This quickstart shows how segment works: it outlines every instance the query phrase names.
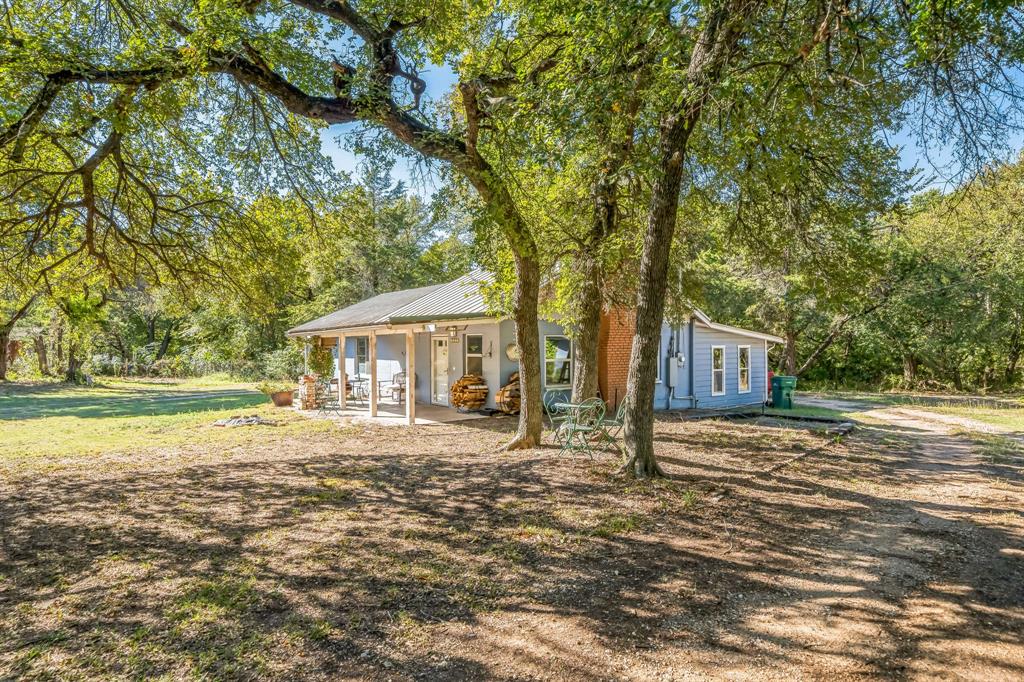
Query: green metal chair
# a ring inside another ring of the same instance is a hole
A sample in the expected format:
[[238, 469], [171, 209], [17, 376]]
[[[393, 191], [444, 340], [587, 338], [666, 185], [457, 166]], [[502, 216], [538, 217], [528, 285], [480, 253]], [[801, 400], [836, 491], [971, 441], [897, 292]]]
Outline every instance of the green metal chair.
[[331, 390], [331, 384], [327, 381], [322, 381], [318, 380], [315, 385], [315, 404], [318, 409], [317, 416], [332, 413], [342, 417], [339, 394]]
[[549, 390], [544, 393], [543, 399], [544, 411], [547, 416], [548, 421], [553, 434], [553, 438], [556, 444], [563, 444], [559, 439], [559, 427], [565, 422], [568, 417], [568, 410], [564, 408], [556, 407], [556, 405], [565, 401], [563, 393], [557, 390]]
[[586, 454], [593, 460], [593, 449], [595, 436], [600, 439], [602, 434], [601, 425], [606, 407], [604, 401], [599, 398], [591, 398], [567, 411], [565, 421], [561, 423], [556, 431], [556, 440], [562, 444], [559, 454], [581, 452]]
[[618, 439], [624, 425], [624, 417], [626, 405], [625, 399], [620, 403], [613, 418], [609, 419], [603, 419], [600, 423], [600, 445], [611, 445], [621, 452]]

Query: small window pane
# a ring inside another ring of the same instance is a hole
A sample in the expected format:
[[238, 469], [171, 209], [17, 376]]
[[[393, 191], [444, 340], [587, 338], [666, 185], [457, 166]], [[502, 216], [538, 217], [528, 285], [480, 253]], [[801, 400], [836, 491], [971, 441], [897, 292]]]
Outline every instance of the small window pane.
[[466, 335], [466, 353], [472, 355], [481, 355], [483, 351], [483, 339], [482, 335]]
[[715, 371], [714, 376], [714, 381], [713, 392], [718, 393], [724, 392], [724, 372]]
[[482, 357], [478, 356], [467, 356], [466, 361], [466, 373], [482, 376], [483, 372], [483, 366]]
[[747, 369], [749, 366], [749, 348], [740, 348], [739, 353], [739, 365], [741, 369]]
[[545, 345], [545, 358], [549, 360], [562, 359], [568, 358], [570, 353], [570, 342], [568, 338], [564, 337], [551, 336], [546, 338]]
[[720, 348], [713, 348], [713, 368], [717, 370], [718, 369], [724, 369], [724, 349]]
[[565, 385], [570, 383], [571, 379], [571, 365], [569, 360], [553, 360], [545, 363], [546, 367], [546, 385]]

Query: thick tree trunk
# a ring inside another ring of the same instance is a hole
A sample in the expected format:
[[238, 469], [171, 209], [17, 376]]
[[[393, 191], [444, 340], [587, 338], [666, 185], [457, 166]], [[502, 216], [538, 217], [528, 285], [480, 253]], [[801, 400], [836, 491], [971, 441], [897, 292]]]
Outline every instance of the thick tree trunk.
[[34, 337], [34, 344], [39, 370], [42, 376], [49, 376], [50, 370], [48, 360], [47, 346], [45, 337], [41, 334]]
[[653, 407], [659, 343], [665, 304], [670, 248], [675, 228], [683, 170], [682, 158], [696, 119], [682, 118], [665, 123], [661, 138], [659, 156], [661, 175], [655, 184], [643, 246], [637, 302], [636, 328], [631, 352], [625, 400], [626, 404], [624, 431], [625, 459], [622, 469], [627, 474], [644, 478], [664, 475], [655, 458], [653, 438]]
[[598, 371], [599, 339], [603, 292], [603, 275], [601, 262], [596, 256], [588, 251], [583, 251], [576, 260], [576, 265], [584, 277], [576, 299], [576, 308], [577, 327], [574, 340], [575, 365], [573, 379], [572, 402], [579, 402], [598, 395]]
[[542, 428], [542, 402], [540, 374], [541, 370], [538, 315], [538, 303], [540, 276], [540, 269], [536, 259], [515, 255], [517, 279], [515, 289], [514, 316], [517, 345], [520, 351], [519, 370], [521, 386], [520, 418], [515, 439], [505, 446], [506, 450], [523, 449], [537, 447], [540, 443]]
[[743, 22], [760, 4], [755, 0], [736, 0], [713, 9], [693, 46], [687, 71], [687, 83], [683, 89], [685, 94], [677, 112], [661, 120], [657, 168], [661, 171], [653, 189], [640, 264], [636, 327], [631, 354], [627, 383], [624, 434], [625, 446], [623, 472], [638, 477], [663, 476], [655, 457], [653, 438], [653, 403], [659, 344], [667, 290], [669, 257], [676, 223], [688, 141], [699, 120], [704, 105], [718, 81], [740, 36]]

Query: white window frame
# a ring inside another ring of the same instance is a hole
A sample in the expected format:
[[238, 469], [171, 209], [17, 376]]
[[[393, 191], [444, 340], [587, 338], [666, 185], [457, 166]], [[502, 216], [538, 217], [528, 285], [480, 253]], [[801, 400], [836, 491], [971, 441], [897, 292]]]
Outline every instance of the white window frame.
[[[722, 396], [727, 394], [725, 371], [726, 363], [726, 346], [722, 345], [712, 345], [710, 348], [711, 358], [710, 356], [711, 384], [711, 396]], [[722, 391], [715, 392], [715, 373], [720, 371], [722, 374], [722, 383], [721, 381]], [[721, 369], [715, 369], [715, 350], [721, 349], [722, 359], [722, 364]]]
[[[483, 348], [484, 340], [484, 334], [475, 333], [473, 334], [465, 334], [463, 339], [464, 343], [464, 365], [463, 370], [464, 374], [469, 374], [468, 362], [469, 358], [480, 358], [480, 375], [483, 376], [484, 354]], [[470, 353], [469, 351], [470, 345], [468, 339], [471, 337], [479, 337], [480, 341], [480, 353]]]
[[[573, 341], [568, 337], [561, 334], [553, 334], [551, 335], [544, 335], [543, 339], [542, 354], [542, 359], [543, 379], [545, 388], [554, 389], [562, 389], [571, 388], [573, 375], [575, 369]], [[549, 362], [556, 362], [556, 360], [549, 360], [546, 356], [546, 346], [548, 338], [566, 339], [569, 343], [569, 352], [567, 358], [570, 367], [569, 378], [569, 383], [560, 384], [547, 384], [547, 378], [548, 375], [546, 367]]]
[[[752, 354], [750, 345], [739, 345], [737, 348], [737, 381], [738, 393], [743, 394], [747, 394], [751, 393], [752, 387]], [[740, 359], [744, 350], [746, 350], [748, 360], [746, 369], [747, 375], [747, 387], [744, 391], [742, 384], [742, 375], [743, 369], [740, 362]]]

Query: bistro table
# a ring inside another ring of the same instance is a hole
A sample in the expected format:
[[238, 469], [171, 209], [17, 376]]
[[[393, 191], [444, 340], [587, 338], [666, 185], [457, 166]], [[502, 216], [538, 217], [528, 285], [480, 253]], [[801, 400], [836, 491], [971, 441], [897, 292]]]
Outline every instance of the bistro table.
[[552, 419], [553, 424], [557, 424], [554, 435], [555, 441], [561, 445], [559, 454], [577, 452], [583, 452], [593, 459], [593, 439], [597, 437], [600, 442], [606, 439], [603, 421], [605, 410], [605, 402], [599, 398], [592, 398], [580, 403], [561, 401], [552, 403], [551, 408], [554, 412]]
[[358, 376], [349, 378], [348, 381], [353, 399], [362, 405], [365, 403], [366, 393], [367, 395], [366, 389], [369, 379], [366, 377]]

